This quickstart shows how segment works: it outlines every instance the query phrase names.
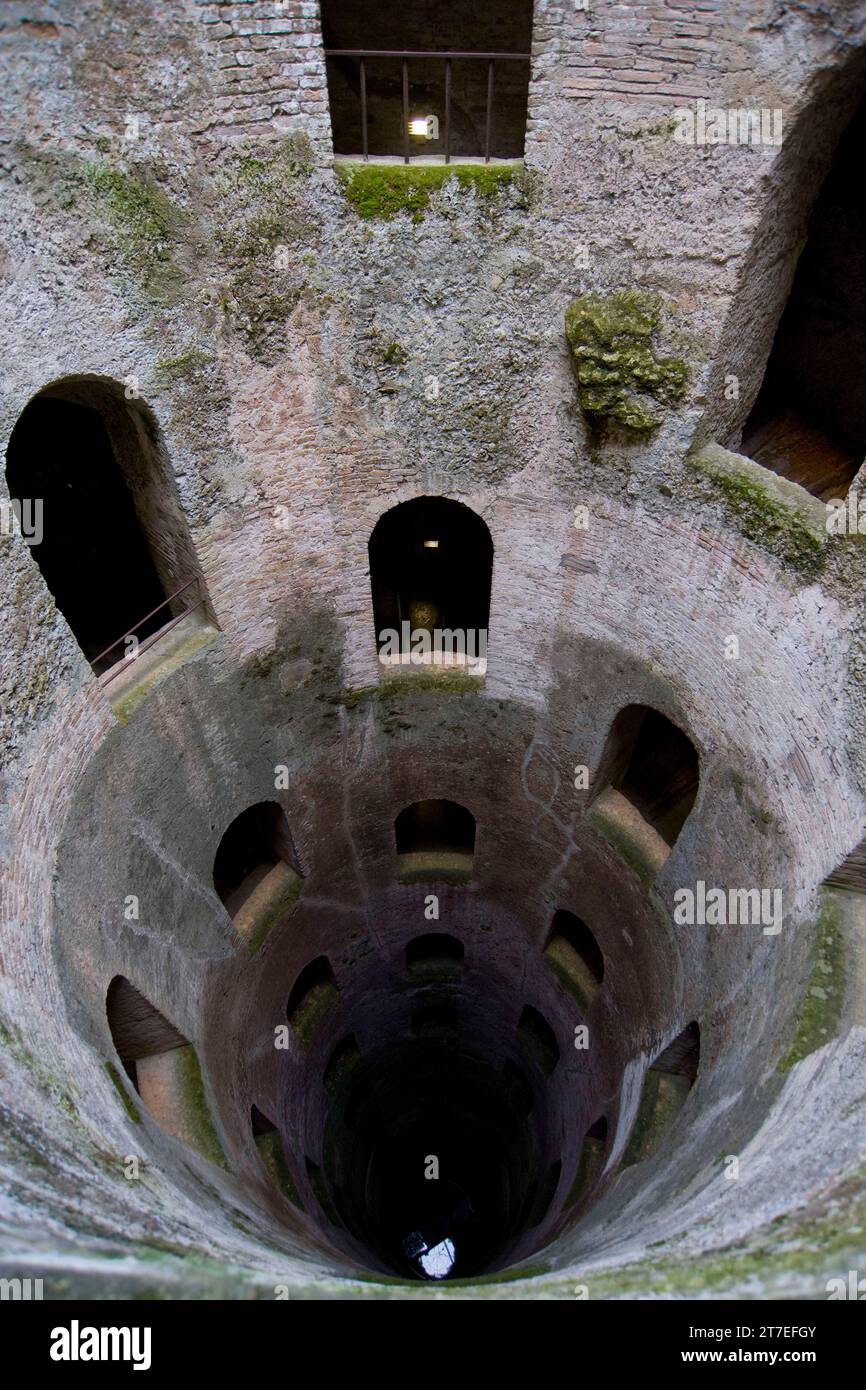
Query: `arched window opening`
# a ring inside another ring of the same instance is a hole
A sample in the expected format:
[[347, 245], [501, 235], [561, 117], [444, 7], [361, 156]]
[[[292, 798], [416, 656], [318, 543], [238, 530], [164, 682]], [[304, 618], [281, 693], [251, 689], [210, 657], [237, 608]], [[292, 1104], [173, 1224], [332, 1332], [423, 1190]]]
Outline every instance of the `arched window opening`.
[[532, 0], [479, 0], [472, 5], [440, 5], [431, 0], [408, 0], [398, 8], [358, 4], [356, 0], [322, 0], [321, 11], [334, 150], [339, 155], [418, 157], [432, 163], [464, 158], [509, 159], [522, 158], [526, 126], [533, 12]]
[[541, 1224], [552, 1205], [561, 1176], [561, 1160], [556, 1160], [548, 1168], [535, 1189], [526, 1223], [528, 1229], [534, 1228]]
[[655, 1059], [645, 1075], [637, 1116], [623, 1161], [625, 1167], [650, 1157], [657, 1151], [664, 1134], [681, 1110], [697, 1077], [700, 1061], [700, 1030], [697, 1022], [691, 1022]]
[[673, 847], [696, 800], [699, 784], [699, 762], [696, 750], [687, 736], [668, 719], [653, 708], [641, 705], [629, 705], [616, 716], [610, 731], [596, 781], [600, 787], [613, 789], [629, 802], [669, 849]]
[[333, 1225], [339, 1227], [343, 1224], [339, 1218], [327, 1180], [321, 1168], [309, 1158], [305, 1158], [305, 1165], [306, 1173], [313, 1194], [327, 1219]]
[[131, 658], [190, 614], [204, 621], [209, 615], [205, 589], [170, 467], [162, 449], [154, 419], [141, 401], [126, 400], [123, 386], [103, 379], [77, 378], [51, 385], [31, 400], [18, 419], [7, 450], [6, 477], [10, 495], [20, 504], [32, 498], [39, 523], [31, 550], [46, 583], [81, 648], [97, 675], [122, 670]]
[[428, 983], [459, 980], [462, 976], [464, 955], [464, 944], [456, 938], [444, 933], [428, 933], [417, 937], [407, 944], [405, 953], [406, 967], [412, 977], [419, 982]]
[[276, 1127], [272, 1121], [259, 1110], [254, 1103], [251, 1107], [251, 1126], [254, 1138], [257, 1140], [266, 1135], [276, 1132]]
[[198, 1151], [212, 1162], [225, 1167], [225, 1160], [211, 1116], [203, 1079], [195, 1048], [125, 977], [117, 976], [110, 983], [106, 998], [106, 1013], [115, 1049], [127, 1074], [147, 1109], [165, 1132]]
[[115, 1048], [126, 1072], [135, 1087], [139, 1090], [139, 1064], [177, 1048], [189, 1046], [188, 1040], [124, 977], [118, 975], [110, 983], [107, 994], [106, 1011]]
[[604, 959], [593, 933], [583, 921], [568, 911], [559, 910], [554, 914], [549, 938], [543, 957], [584, 1009], [588, 1008], [604, 976]]
[[347, 1080], [362, 1058], [355, 1036], [350, 1034], [343, 1038], [331, 1054], [323, 1075], [323, 1082], [326, 1092], [333, 1098], [343, 1089]]
[[527, 1054], [537, 1065], [545, 1077], [551, 1076], [561, 1056], [554, 1031], [539, 1011], [528, 1004], [522, 1011], [517, 1028], [517, 1038]]
[[842, 135], [831, 167], [814, 206], [805, 247], [799, 259], [793, 285], [776, 334], [761, 388], [743, 432], [741, 451], [768, 468], [798, 484], [825, 501], [844, 498], [866, 452], [866, 196], [861, 175], [862, 150], [866, 139], [866, 100]]
[[402, 883], [429, 881], [464, 883], [471, 878], [474, 862], [475, 818], [466, 808], [447, 800], [425, 800], [413, 804], [402, 811], [395, 820], [395, 830], [399, 878]]
[[252, 952], [258, 949], [272, 928], [299, 896], [303, 883], [286, 815], [279, 803], [268, 801], [249, 807], [232, 822], [221, 839], [215, 858], [213, 871], [214, 887], [238, 931]]
[[303, 1209], [303, 1205], [290, 1167], [287, 1160], [281, 1135], [274, 1123], [253, 1104], [251, 1108], [251, 1128], [255, 1144], [266, 1169], [274, 1184], [294, 1206]]
[[487, 637], [494, 547], [486, 524], [473, 510], [459, 503], [442, 497], [420, 497], [392, 508], [379, 519], [369, 541], [370, 571], [376, 638], [380, 661], [386, 666], [412, 666], [439, 669], [457, 668], [481, 676], [486, 669]]
[[289, 996], [286, 1012], [288, 1021], [303, 1047], [310, 1046], [325, 1015], [339, 999], [339, 993], [328, 958], [322, 955], [310, 962], [298, 975]]
[[593, 1123], [586, 1132], [583, 1143], [574, 1180], [565, 1202], [565, 1207], [570, 1208], [589, 1193], [601, 1175], [608, 1137], [608, 1123], [606, 1117], [602, 1116]]

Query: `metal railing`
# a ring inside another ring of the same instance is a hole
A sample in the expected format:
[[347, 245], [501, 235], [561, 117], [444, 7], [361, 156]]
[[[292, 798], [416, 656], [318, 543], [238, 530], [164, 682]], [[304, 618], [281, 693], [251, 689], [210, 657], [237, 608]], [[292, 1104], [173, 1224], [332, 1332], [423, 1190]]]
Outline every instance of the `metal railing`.
[[451, 95], [452, 61], [457, 60], [487, 61], [488, 66], [484, 156], [486, 164], [490, 162], [495, 72], [495, 63], [502, 61], [532, 61], [529, 53], [425, 50], [412, 51], [400, 50], [376, 50], [330, 49], [325, 48], [325, 58], [356, 58], [360, 65], [360, 89], [363, 159], [369, 161], [366, 59], [400, 59], [402, 66], [403, 146], [404, 163], [410, 163], [409, 96], [408, 64], [410, 59], [443, 59], [445, 63], [445, 163], [451, 163]]
[[[199, 576], [195, 576], [187, 582], [131, 627], [127, 631], [91, 660], [91, 667], [104, 686], [114, 679], [125, 668], [120, 658], [101, 673], [97, 669], [100, 662], [158, 613], [172, 603], [192, 586], [201, 582]], [[137, 654], [147, 649], [171, 630], [206, 600], [203, 593], [196, 602], [190, 605], [168, 623], [149, 636], [137, 649]]]

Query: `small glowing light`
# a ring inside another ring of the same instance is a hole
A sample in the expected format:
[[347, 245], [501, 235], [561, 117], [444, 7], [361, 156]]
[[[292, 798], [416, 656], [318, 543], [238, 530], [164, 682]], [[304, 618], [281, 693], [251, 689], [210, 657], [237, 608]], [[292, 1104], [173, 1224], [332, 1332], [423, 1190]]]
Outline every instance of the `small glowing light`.
[[439, 543], [438, 539], [431, 539], [423, 541], [423, 548], [434, 549], [439, 548]]
[[414, 117], [409, 120], [408, 130], [411, 135], [429, 140], [439, 140], [439, 121], [437, 116], [433, 115], [428, 116]]
[[441, 1279], [447, 1277], [456, 1261], [455, 1248], [451, 1240], [447, 1238], [424, 1253], [420, 1257], [420, 1262], [425, 1274], [434, 1279]]

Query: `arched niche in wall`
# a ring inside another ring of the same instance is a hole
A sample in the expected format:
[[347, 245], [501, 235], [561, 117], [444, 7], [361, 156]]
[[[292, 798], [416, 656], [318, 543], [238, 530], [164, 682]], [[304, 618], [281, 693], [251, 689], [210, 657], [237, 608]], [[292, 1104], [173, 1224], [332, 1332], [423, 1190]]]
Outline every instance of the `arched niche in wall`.
[[272, 1182], [294, 1206], [303, 1209], [303, 1204], [300, 1197], [296, 1183], [287, 1159], [281, 1135], [273, 1122], [253, 1103], [250, 1113], [251, 1128], [254, 1142]]
[[482, 675], [485, 669], [494, 546], [483, 518], [464, 505], [443, 497], [419, 497], [392, 508], [379, 519], [369, 540], [370, 573], [376, 638], [380, 661], [387, 666], [422, 665], [432, 669], [455, 667]]
[[594, 935], [588, 926], [573, 913], [560, 909], [554, 915], [544, 953], [545, 960], [584, 1009], [588, 1008], [604, 977], [604, 958]]
[[224, 1167], [225, 1159], [211, 1116], [198, 1056], [194, 1047], [124, 976], [116, 976], [111, 980], [106, 997], [106, 1014], [116, 1052], [137, 1093], [158, 1125], [168, 1134], [199, 1152], [210, 1161]]
[[813, 206], [806, 240], [775, 336], [761, 387], [743, 430], [741, 452], [826, 501], [844, 497], [866, 454], [866, 202], [861, 167], [866, 128], [866, 103], [864, 99], [839, 140], [832, 163]]
[[395, 833], [399, 878], [401, 882], [437, 882], [464, 883], [470, 879], [473, 871], [475, 839], [475, 818], [465, 807], [449, 800], [424, 800], [412, 804], [398, 815], [395, 822]]
[[283, 809], [277, 802], [265, 801], [247, 808], [232, 822], [223, 835], [216, 853], [213, 870], [214, 888], [251, 953], [258, 950], [271, 930], [297, 899], [303, 885], [288, 821]]
[[451, 934], [437, 932], [418, 935], [408, 942], [405, 949], [405, 959], [407, 969], [414, 982], [425, 983], [457, 982], [462, 976], [465, 950], [462, 942]]
[[560, 1057], [559, 1046], [553, 1028], [539, 1011], [533, 1006], [528, 1005], [523, 1008], [517, 1025], [516, 1034], [518, 1041], [529, 1058], [534, 1061], [544, 1076], [549, 1079], [557, 1065]]
[[700, 1063], [700, 1029], [698, 1023], [693, 1021], [656, 1057], [645, 1075], [637, 1114], [627, 1148], [622, 1160], [623, 1166], [629, 1166], [652, 1156], [659, 1146], [664, 1134], [676, 1118], [686, 1101], [697, 1076]]
[[590, 819], [610, 839], [645, 882], [651, 882], [673, 848], [697, 799], [700, 773], [698, 753], [688, 736], [659, 711], [645, 705], [630, 705], [619, 711], [611, 726], [595, 781], [598, 790], [590, 808]]
[[320, 955], [309, 962], [296, 977], [287, 1001], [286, 1016], [296, 1036], [303, 1047], [309, 1047], [312, 1043], [324, 1016], [339, 999], [339, 992], [329, 960], [326, 956]]
[[117, 667], [131, 651], [124, 638], [131, 632], [140, 643], [153, 639], [189, 612], [209, 617], [206, 591], [173, 476], [153, 415], [142, 400], [126, 400], [123, 386], [106, 378], [83, 376], [54, 382], [31, 399], [14, 427], [6, 454], [6, 480], [12, 499], [40, 499], [41, 533], [31, 549], [48, 587], [96, 675]]
[[[412, 156], [466, 157], [521, 158], [524, 152], [533, 18], [533, 0], [478, 0], [472, 4], [441, 4], [428, 0], [407, 0], [399, 6], [358, 5], [357, 0], [321, 0], [321, 23], [327, 62], [328, 95], [335, 155], [403, 156], [407, 146]], [[422, 55], [409, 58], [406, 68], [405, 112], [401, 53]], [[487, 53], [523, 55], [497, 60], [491, 68]], [[446, 67], [445, 52], [461, 54]], [[491, 113], [488, 139], [488, 102]]]
[[601, 1116], [588, 1128], [584, 1136], [574, 1180], [565, 1202], [565, 1207], [569, 1208], [588, 1195], [601, 1175], [608, 1139], [608, 1124], [606, 1116]]

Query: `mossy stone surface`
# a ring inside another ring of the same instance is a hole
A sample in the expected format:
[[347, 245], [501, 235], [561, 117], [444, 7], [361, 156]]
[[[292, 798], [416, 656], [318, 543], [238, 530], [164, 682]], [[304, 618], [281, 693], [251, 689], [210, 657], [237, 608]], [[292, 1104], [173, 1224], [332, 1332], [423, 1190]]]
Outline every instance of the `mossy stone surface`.
[[308, 140], [301, 136], [284, 140], [265, 157], [245, 156], [228, 165], [219, 182], [223, 213], [216, 240], [224, 273], [219, 307], [242, 337], [251, 356], [264, 363], [273, 363], [285, 348], [285, 322], [300, 300], [307, 283], [311, 250], [316, 242], [316, 226], [303, 192], [314, 164]]
[[841, 912], [838, 890], [825, 889], [812, 969], [800, 1010], [791, 1047], [780, 1065], [780, 1071], [787, 1071], [808, 1055], [832, 1040], [837, 1033], [842, 1014], [846, 987], [845, 949], [841, 926]]
[[304, 881], [299, 875], [295, 875], [272, 899], [258, 917], [252, 931], [245, 941], [251, 956], [259, 950], [273, 929], [298, 899], [302, 893]]
[[382, 677], [379, 689], [382, 698], [425, 692], [434, 692], [438, 694], [455, 694], [478, 693], [484, 688], [484, 676], [480, 673], [473, 673], [463, 667], [414, 667], [408, 670], [398, 668]]
[[271, 1178], [275, 1185], [293, 1205], [303, 1210], [303, 1205], [285, 1156], [282, 1140], [277, 1129], [258, 1135], [255, 1142]]
[[746, 538], [760, 545], [791, 566], [806, 579], [816, 578], [825, 567], [827, 537], [822, 504], [796, 485], [771, 472], [752, 460], [710, 444], [694, 451], [689, 457], [689, 463], [706, 478], [723, 501], [727, 512]]
[[174, 1059], [179, 1089], [183, 1099], [184, 1119], [188, 1126], [191, 1140], [197, 1150], [208, 1160], [217, 1166], [228, 1170], [228, 1164], [215, 1128], [208, 1103], [200, 1063], [194, 1047], [186, 1046], [175, 1050]]
[[568, 1209], [589, 1192], [602, 1171], [605, 1148], [605, 1141], [588, 1137], [584, 1141], [575, 1178], [565, 1201], [565, 1208]]
[[588, 1008], [597, 989], [597, 985], [588, 967], [568, 941], [561, 937], [555, 937], [545, 949], [544, 958], [569, 993], [573, 996], [584, 1011]]
[[687, 1077], [660, 1072], [650, 1068], [645, 1077], [638, 1113], [627, 1148], [622, 1159], [622, 1166], [627, 1167], [649, 1158], [656, 1150], [665, 1131], [673, 1121], [687, 1098], [690, 1088]]
[[637, 817], [620, 815], [618, 803], [609, 795], [602, 794], [592, 805], [587, 814], [587, 819], [608, 841], [624, 861], [639, 877], [645, 888], [650, 888], [658, 874], [666, 856], [667, 849], [660, 837], [645, 823], [641, 823]]
[[688, 368], [681, 359], [657, 356], [655, 341], [661, 323], [662, 307], [659, 299], [636, 292], [621, 292], [610, 296], [586, 295], [572, 302], [566, 312], [566, 332], [577, 380], [581, 409], [595, 426], [613, 422], [640, 436], [658, 428], [663, 418], [657, 406], [673, 407], [683, 399], [688, 379]]
[[110, 1062], [106, 1062], [106, 1070], [114, 1086], [118, 1093], [126, 1111], [132, 1121], [137, 1124], [141, 1123], [139, 1112], [131, 1099], [115, 1066]]
[[347, 165], [337, 165], [338, 180], [346, 199], [358, 215], [365, 219], [390, 220], [402, 213], [407, 213], [415, 224], [421, 222], [430, 208], [431, 195], [441, 189], [449, 180], [454, 179], [462, 190], [473, 190], [478, 197], [489, 199], [513, 181], [515, 171], [509, 167], [477, 165], [419, 166]]
[[294, 1013], [291, 1021], [291, 1025], [302, 1046], [306, 1048], [310, 1046], [325, 1015], [338, 1000], [339, 992], [334, 984], [329, 981], [322, 981], [310, 990]]
[[129, 269], [138, 276], [146, 293], [158, 302], [170, 303], [178, 298], [184, 287], [184, 274], [172, 259], [174, 246], [185, 220], [183, 215], [156, 183], [108, 162], [90, 162], [83, 167], [83, 181], [94, 197], [100, 210], [116, 233], [121, 254]]

